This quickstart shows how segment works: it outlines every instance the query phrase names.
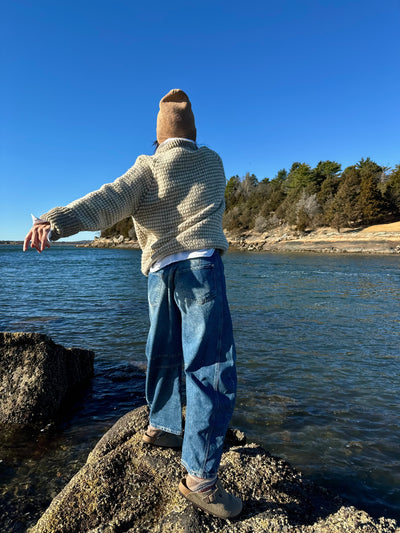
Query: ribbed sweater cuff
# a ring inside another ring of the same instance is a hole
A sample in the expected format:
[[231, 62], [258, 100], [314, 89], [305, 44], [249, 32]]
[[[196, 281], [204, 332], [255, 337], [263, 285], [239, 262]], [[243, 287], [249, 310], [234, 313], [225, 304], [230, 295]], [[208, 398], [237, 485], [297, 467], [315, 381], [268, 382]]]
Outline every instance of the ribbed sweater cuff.
[[81, 229], [79, 221], [69, 207], [57, 207], [40, 216], [40, 218], [51, 223], [52, 239], [54, 241], [78, 233]]

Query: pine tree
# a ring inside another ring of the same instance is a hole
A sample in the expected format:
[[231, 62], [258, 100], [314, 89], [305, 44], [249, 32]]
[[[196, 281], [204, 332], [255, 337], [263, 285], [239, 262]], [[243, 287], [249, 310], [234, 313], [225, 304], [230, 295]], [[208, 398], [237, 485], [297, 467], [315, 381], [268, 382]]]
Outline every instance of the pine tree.
[[374, 175], [365, 174], [361, 181], [360, 193], [358, 200], [358, 206], [361, 218], [361, 223], [366, 224], [370, 224], [377, 221], [382, 217], [384, 210], [384, 202], [381, 194], [378, 188], [376, 179]]
[[384, 196], [388, 204], [388, 208], [394, 215], [400, 216], [400, 164], [395, 166], [394, 170], [392, 171], [386, 184], [386, 188]]
[[338, 230], [343, 227], [351, 225], [360, 221], [361, 215], [360, 208], [358, 204], [358, 199], [361, 188], [361, 179], [359, 170], [354, 165], [345, 169], [343, 173], [340, 185], [332, 203], [332, 223]]

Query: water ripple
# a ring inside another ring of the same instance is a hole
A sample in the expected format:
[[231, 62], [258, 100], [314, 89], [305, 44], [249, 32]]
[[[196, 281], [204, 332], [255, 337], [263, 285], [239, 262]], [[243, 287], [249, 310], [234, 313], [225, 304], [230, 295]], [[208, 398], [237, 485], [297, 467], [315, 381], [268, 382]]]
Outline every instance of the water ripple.
[[[399, 396], [400, 374], [399, 330], [400, 314], [400, 257], [232, 253], [225, 256], [227, 283], [237, 346], [239, 391], [233, 422], [272, 453], [282, 456], [319, 482], [350, 498], [352, 503], [371, 512], [400, 518]], [[1, 292], [0, 329], [11, 331], [24, 330], [45, 333], [64, 345], [92, 349], [96, 352], [95, 377], [87, 394], [74, 408], [64, 426], [46, 428], [39, 436], [21, 437], [20, 443], [0, 438], [0, 464], [1, 488], [8, 506], [23, 509], [23, 498], [39, 512], [85, 459], [90, 449], [108, 427], [127, 411], [144, 402], [145, 345], [148, 325], [146, 280], [140, 273], [140, 253], [134, 250], [79, 249], [67, 247], [55, 247], [41, 255], [32, 252], [22, 253], [17, 247], [2, 247], [0, 266]], [[29, 496], [20, 488], [24, 485], [34, 487]]]

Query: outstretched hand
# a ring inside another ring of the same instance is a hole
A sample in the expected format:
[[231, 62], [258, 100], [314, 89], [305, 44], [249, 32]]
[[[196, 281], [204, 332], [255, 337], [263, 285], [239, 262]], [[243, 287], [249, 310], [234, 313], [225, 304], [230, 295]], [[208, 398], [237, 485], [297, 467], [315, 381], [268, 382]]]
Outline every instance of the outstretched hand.
[[23, 247], [23, 251], [27, 250], [29, 246], [29, 242], [31, 247], [36, 249], [40, 253], [46, 248], [50, 248], [50, 244], [48, 238], [51, 227], [50, 223], [46, 222], [33, 225], [31, 229], [26, 236], [24, 242]]

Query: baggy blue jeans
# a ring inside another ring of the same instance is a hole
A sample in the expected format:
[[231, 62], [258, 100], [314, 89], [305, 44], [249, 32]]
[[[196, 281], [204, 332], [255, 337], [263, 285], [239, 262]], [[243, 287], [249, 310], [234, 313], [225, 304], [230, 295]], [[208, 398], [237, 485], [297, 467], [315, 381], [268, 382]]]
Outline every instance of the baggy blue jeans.
[[219, 253], [215, 252], [213, 256], [186, 260], [171, 264], [154, 273], [150, 273], [148, 279], [148, 293], [150, 316], [150, 328], [146, 350], [148, 363], [146, 381], [146, 399], [150, 409], [150, 424], [156, 428], [175, 434], [182, 434], [182, 377], [184, 371], [186, 390], [186, 414], [182, 456], [182, 463], [188, 472], [196, 477], [211, 478], [217, 474], [222, 454], [224, 438], [233, 412], [236, 395], [237, 382], [235, 361], [236, 357], [230, 313], [227, 300], [223, 263]]

